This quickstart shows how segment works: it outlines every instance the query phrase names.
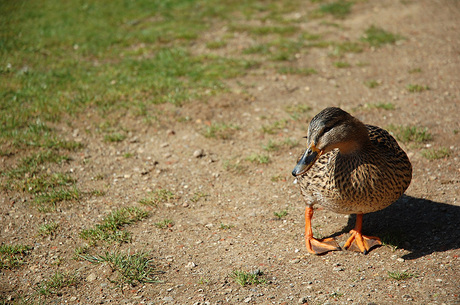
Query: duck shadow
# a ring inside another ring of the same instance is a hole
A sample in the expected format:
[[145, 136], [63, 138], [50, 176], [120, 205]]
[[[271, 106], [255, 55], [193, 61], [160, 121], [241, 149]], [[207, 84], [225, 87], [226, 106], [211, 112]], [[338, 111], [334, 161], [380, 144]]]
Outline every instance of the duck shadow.
[[[400, 199], [387, 208], [377, 212], [366, 214], [363, 217], [363, 234], [379, 236], [384, 244], [411, 252], [401, 258], [411, 260], [428, 255], [434, 252], [441, 252], [460, 248], [460, 206], [456, 206], [414, 197], [403, 195]], [[348, 224], [339, 235], [344, 232], [349, 232], [355, 225], [356, 216], [352, 215], [348, 220]]]

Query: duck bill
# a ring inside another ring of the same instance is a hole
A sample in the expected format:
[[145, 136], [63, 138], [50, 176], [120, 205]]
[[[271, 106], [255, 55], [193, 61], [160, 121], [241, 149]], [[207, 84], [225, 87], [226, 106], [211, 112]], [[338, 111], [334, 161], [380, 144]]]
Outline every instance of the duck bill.
[[292, 174], [294, 177], [305, 174], [312, 166], [318, 159], [322, 154], [322, 151], [318, 149], [313, 145], [311, 145], [304, 153], [301, 157], [294, 169], [293, 168]]

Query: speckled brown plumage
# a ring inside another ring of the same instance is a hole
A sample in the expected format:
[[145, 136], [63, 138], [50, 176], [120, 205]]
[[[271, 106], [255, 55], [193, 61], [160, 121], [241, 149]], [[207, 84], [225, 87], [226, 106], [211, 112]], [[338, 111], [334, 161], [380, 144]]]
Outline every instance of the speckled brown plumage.
[[314, 117], [309, 126], [307, 141], [307, 150], [299, 159], [293, 174], [298, 180], [301, 192], [306, 202], [308, 208], [312, 208], [314, 204], [318, 203], [327, 209], [339, 213], [360, 215], [380, 210], [390, 205], [402, 195], [409, 185], [412, 177], [412, 169], [411, 164], [406, 154], [400, 147], [394, 138], [385, 130], [375, 126], [363, 124], [358, 120], [339, 108], [331, 107], [324, 110]]

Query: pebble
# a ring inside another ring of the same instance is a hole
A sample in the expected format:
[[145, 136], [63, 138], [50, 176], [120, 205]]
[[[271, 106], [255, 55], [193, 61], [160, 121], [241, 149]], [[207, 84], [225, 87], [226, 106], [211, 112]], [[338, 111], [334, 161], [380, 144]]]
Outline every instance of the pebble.
[[196, 158], [200, 158], [204, 156], [205, 156], [204, 150], [202, 149], [198, 149], [194, 151], [193, 156]]
[[246, 303], [248, 303], [252, 301], [252, 297], [250, 296], [244, 299], [245, 304]]
[[190, 262], [185, 266], [188, 268], [192, 268], [196, 267], [196, 264], [194, 262]]
[[163, 301], [168, 302], [172, 302], [174, 300], [173, 297], [169, 296], [166, 297], [165, 298], [164, 296]]
[[86, 281], [91, 282], [95, 280], [96, 280], [97, 277], [95, 273], [91, 273], [86, 279]]
[[299, 304], [308, 304], [308, 299], [305, 297], [301, 297], [298, 301]]

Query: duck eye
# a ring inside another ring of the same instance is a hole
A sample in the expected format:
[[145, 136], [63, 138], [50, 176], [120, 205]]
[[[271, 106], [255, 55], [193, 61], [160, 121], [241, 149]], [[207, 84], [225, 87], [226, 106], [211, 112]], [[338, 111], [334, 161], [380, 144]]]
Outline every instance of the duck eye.
[[325, 126], [323, 130], [323, 134], [326, 133], [332, 129], [332, 126]]

